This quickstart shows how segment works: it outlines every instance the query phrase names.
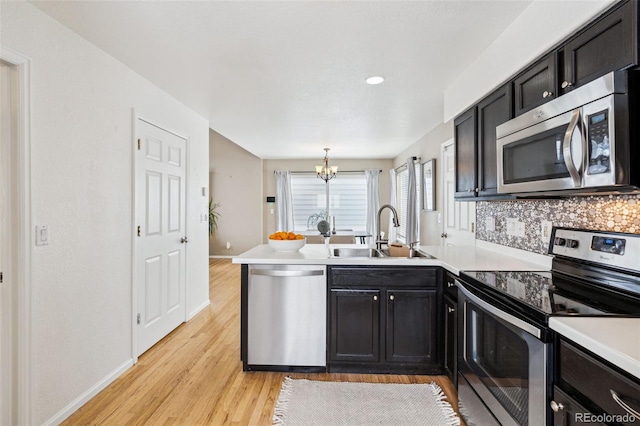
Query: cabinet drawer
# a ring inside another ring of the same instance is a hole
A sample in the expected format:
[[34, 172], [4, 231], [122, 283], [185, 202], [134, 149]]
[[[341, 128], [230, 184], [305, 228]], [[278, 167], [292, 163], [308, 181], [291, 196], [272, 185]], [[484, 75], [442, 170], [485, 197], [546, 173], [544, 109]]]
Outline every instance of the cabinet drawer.
[[329, 286], [334, 287], [371, 286], [373, 282], [377, 286], [387, 286], [385, 287], [402, 286], [403, 288], [412, 287], [433, 287], [437, 286], [437, 268], [417, 267], [362, 267], [351, 266], [347, 267], [331, 267], [329, 275]]
[[[612, 415], [621, 415], [630, 414], [612, 397], [612, 391], [616, 393], [618, 397], [636, 411], [640, 411], [640, 384], [631, 380], [599, 360], [565, 341], [560, 342], [559, 373], [560, 385], [568, 384], [605, 413]], [[621, 424], [633, 424], [624, 422]]]

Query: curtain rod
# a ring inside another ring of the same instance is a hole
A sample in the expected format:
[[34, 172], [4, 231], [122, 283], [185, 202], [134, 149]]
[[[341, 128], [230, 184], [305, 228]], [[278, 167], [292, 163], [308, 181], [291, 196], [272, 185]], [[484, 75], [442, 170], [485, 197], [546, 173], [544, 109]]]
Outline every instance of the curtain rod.
[[[394, 169], [397, 171], [395, 172], [401, 171], [407, 168], [407, 164], [405, 163]], [[411, 157], [414, 162], [418, 162], [418, 164], [421, 160], [421, 158], [419, 157], [414, 156], [412, 157]]]
[[[364, 173], [364, 170], [349, 170], [345, 171], [341, 170], [338, 170], [337, 174], [344, 173]], [[312, 171], [290, 171], [290, 173], [295, 174], [316, 174], [316, 172]], [[275, 173], [279, 170], [274, 170], [274, 175]], [[384, 172], [382, 171], [384, 170], [379, 170], [380, 173]]]

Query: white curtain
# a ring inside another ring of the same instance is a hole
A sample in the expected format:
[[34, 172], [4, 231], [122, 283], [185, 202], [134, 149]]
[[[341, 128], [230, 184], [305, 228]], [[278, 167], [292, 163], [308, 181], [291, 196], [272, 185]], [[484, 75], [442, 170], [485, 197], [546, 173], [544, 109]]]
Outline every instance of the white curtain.
[[[396, 186], [396, 173], [395, 169], [391, 169], [389, 173], [390, 181], [390, 191], [389, 202], [393, 207], [397, 209]], [[393, 224], [393, 216], [389, 211], [388, 235], [388, 239], [389, 243], [395, 242], [397, 239], [397, 228]]]
[[407, 159], [408, 183], [407, 205], [406, 222], [406, 244], [410, 246], [414, 243], [419, 243], [419, 221], [418, 200], [417, 183], [415, 167], [414, 156]]
[[277, 218], [277, 231], [294, 231], [293, 209], [291, 185], [291, 173], [288, 171], [275, 171], [276, 179], [276, 196]]
[[366, 231], [375, 237], [367, 237], [367, 243], [372, 244], [375, 242], [377, 214], [380, 205], [379, 198], [379, 175], [380, 171], [376, 169], [376, 170], [364, 170], [367, 186], [367, 212]]

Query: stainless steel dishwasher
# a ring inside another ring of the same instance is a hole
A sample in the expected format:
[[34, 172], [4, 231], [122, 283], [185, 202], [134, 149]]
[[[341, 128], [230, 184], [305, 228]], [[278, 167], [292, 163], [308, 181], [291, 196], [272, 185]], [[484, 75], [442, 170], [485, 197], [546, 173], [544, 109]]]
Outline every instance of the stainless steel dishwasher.
[[247, 316], [247, 364], [251, 366], [262, 366], [266, 369], [279, 369], [278, 366], [287, 367], [326, 367], [326, 265], [249, 265]]

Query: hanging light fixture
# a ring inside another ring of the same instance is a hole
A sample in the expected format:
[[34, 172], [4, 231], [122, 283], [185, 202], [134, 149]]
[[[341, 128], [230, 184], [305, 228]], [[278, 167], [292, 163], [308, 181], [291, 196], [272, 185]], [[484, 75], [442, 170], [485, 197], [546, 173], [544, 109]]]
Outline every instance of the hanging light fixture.
[[323, 160], [323, 165], [315, 166], [316, 170], [317, 176], [327, 182], [332, 178], [336, 177], [338, 166], [329, 166], [329, 162], [328, 155], [329, 148], [324, 148], [325, 152], [325, 156]]

